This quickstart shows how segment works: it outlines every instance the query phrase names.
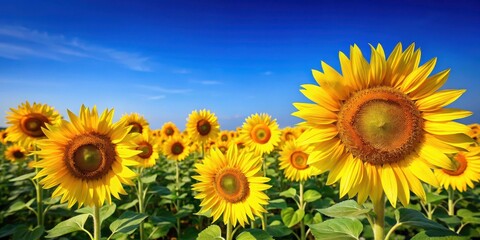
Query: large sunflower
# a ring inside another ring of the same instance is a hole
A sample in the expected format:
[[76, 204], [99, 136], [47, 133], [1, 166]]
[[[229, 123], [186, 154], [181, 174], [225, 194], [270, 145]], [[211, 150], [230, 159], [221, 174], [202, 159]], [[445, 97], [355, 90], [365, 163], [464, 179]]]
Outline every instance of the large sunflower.
[[142, 133], [144, 130], [145, 129], [149, 128], [149, 124], [145, 118], [139, 114], [137, 113], [132, 113], [130, 114], [125, 114], [121, 117], [120, 121], [122, 121], [128, 126], [132, 126], [131, 131], [130, 129], [131, 134], [133, 132]]
[[270, 115], [264, 113], [260, 114], [253, 114], [246, 118], [245, 122], [243, 124], [240, 134], [246, 141], [246, 146], [254, 150], [258, 154], [269, 153], [274, 150], [275, 146], [279, 144], [281, 132], [275, 119], [272, 120]]
[[283, 147], [279, 159], [280, 163], [279, 164], [280, 168], [279, 169], [284, 171], [284, 175], [288, 180], [293, 181], [305, 181], [310, 177], [318, 174], [319, 170], [314, 166], [307, 164], [308, 157], [311, 151], [312, 146], [304, 145], [297, 145], [296, 140], [292, 140], [286, 142]]
[[473, 182], [478, 182], [480, 179], [480, 147], [472, 147], [469, 152], [460, 152], [454, 155], [452, 159], [454, 162], [456, 168], [453, 170], [437, 169], [436, 168], [434, 172], [442, 187], [446, 189], [450, 187], [455, 190], [462, 192], [467, 190], [467, 184], [470, 188], [474, 188]]
[[151, 167], [155, 165], [156, 161], [159, 157], [159, 146], [158, 139], [154, 137], [149, 129], [145, 128], [142, 132], [142, 134], [138, 134], [134, 141], [137, 146], [136, 149], [142, 151], [133, 158], [133, 159], [139, 162], [139, 165], [145, 168]]
[[425, 201], [425, 193], [420, 180], [437, 187], [438, 183], [431, 169], [435, 167], [451, 170], [457, 169], [446, 155], [466, 148], [472, 142], [465, 134], [470, 128], [453, 120], [469, 116], [472, 112], [456, 109], [443, 108], [461, 96], [465, 90], [438, 90], [447, 80], [449, 69], [430, 76], [436, 62], [435, 58], [419, 66], [421, 52], [411, 44], [404, 52], [400, 42], [387, 59], [381, 44], [375, 48], [371, 47], [371, 59], [369, 63], [355, 44], [350, 50], [350, 59], [340, 51], [340, 63], [343, 75], [322, 61], [323, 72], [313, 70], [313, 76], [319, 85], [305, 84], [301, 92], [314, 103], [294, 103], [298, 111], [292, 114], [305, 120], [305, 126], [309, 127], [299, 139], [300, 144], [314, 144], [315, 150], [310, 154], [308, 164], [316, 165], [323, 171], [330, 171], [327, 181], [328, 185], [340, 181], [340, 193], [342, 197], [347, 194], [351, 197], [358, 194], [358, 201], [363, 203], [369, 195], [374, 202], [378, 202], [384, 192], [394, 207], [398, 198], [404, 206], [410, 202], [410, 190]]
[[6, 141], [17, 142], [24, 147], [29, 148], [35, 140], [45, 138], [45, 135], [42, 131], [42, 127], [44, 127], [48, 124], [56, 124], [61, 118], [57, 111], [45, 104], [35, 103], [31, 104], [27, 101], [19, 105], [17, 109], [10, 108], [10, 112], [6, 114], [7, 122], [10, 126], [7, 127], [8, 136], [6, 137]]
[[194, 110], [188, 117], [186, 125], [186, 129], [192, 141], [198, 141], [204, 143], [216, 138], [219, 132], [219, 126], [217, 118], [214, 114], [207, 110], [204, 109], [199, 111]]
[[18, 161], [22, 161], [26, 159], [27, 159], [29, 153], [24, 147], [17, 144], [14, 144], [8, 147], [7, 147], [4, 154], [5, 154], [5, 159], [9, 160], [13, 162]]
[[179, 134], [177, 134], [167, 139], [163, 144], [163, 152], [167, 159], [179, 161], [183, 160], [190, 154], [190, 150], [187, 142], [186, 139]]
[[193, 184], [193, 190], [199, 193], [194, 197], [201, 200], [199, 213], [204, 213], [210, 210], [215, 222], [223, 213], [223, 221], [225, 224], [229, 223], [234, 226], [238, 223], [243, 226], [256, 216], [259, 216], [266, 211], [262, 205], [267, 205], [269, 197], [263, 192], [272, 186], [266, 184], [270, 179], [259, 175], [261, 168], [261, 164], [260, 156], [256, 155], [252, 152], [244, 151], [238, 151], [236, 145], [232, 144], [225, 155], [217, 148], [213, 148], [205, 158], [203, 162], [195, 165], [198, 175], [192, 177], [200, 182]]
[[111, 203], [111, 194], [119, 200], [119, 194], [126, 194], [122, 184], [134, 184], [131, 180], [137, 175], [126, 166], [138, 165], [137, 161], [131, 159], [141, 151], [135, 150], [136, 146], [133, 142], [136, 135], [128, 134], [131, 128], [126, 126], [123, 121], [112, 124], [113, 110], [105, 110], [99, 118], [96, 107], [91, 110], [82, 105], [79, 117], [68, 110], [70, 122], [64, 120], [59, 125], [48, 125], [44, 132], [48, 138], [37, 142], [41, 150], [37, 152], [41, 159], [34, 166], [42, 169], [34, 178], [42, 178], [40, 182], [47, 189], [57, 186], [51, 197], [62, 196], [61, 202], [68, 202], [68, 207], [72, 207], [77, 201], [79, 207], [83, 205], [96, 206], [102, 206], [104, 202]]

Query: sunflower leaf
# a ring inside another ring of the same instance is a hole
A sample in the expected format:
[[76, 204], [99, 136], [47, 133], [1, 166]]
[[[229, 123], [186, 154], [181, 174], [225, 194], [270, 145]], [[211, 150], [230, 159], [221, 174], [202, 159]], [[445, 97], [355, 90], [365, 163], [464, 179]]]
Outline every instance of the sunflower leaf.
[[268, 235], [270, 234], [260, 229], [247, 229], [245, 230], [237, 236], [236, 240], [273, 240], [272, 236]]
[[455, 232], [447, 231], [441, 231], [437, 230], [435, 231], [423, 231], [415, 235], [411, 240], [465, 240], [470, 239], [470, 237], [464, 236], [459, 236], [454, 233]]
[[476, 224], [480, 224], [480, 217], [479, 219], [480, 213], [474, 213], [467, 209], [461, 209], [457, 211], [457, 216], [461, 217], [462, 218], [462, 222], [467, 223]]
[[33, 178], [36, 174], [35, 172], [31, 172], [33, 173], [29, 173], [16, 177], [9, 180], [11, 182], [21, 181]]
[[337, 219], [332, 219], [316, 224], [312, 224], [308, 225], [312, 233], [316, 239], [325, 239], [329, 240], [338, 239], [359, 239], [360, 234], [363, 230], [363, 226], [361, 222], [357, 219], [345, 218], [335, 218]]
[[267, 210], [278, 209], [283, 209], [287, 207], [286, 201], [285, 200], [280, 198], [281, 199], [270, 200], [269, 203], [266, 208]]
[[401, 223], [405, 225], [408, 225], [422, 228], [428, 231], [429, 230], [436, 230], [445, 231], [449, 232], [450, 230], [438, 223], [428, 219], [421, 213], [415, 210], [411, 209], [404, 208], [400, 208], [395, 211], [395, 217], [398, 223]]
[[78, 231], [85, 230], [84, 225], [89, 216], [89, 214], [85, 213], [86, 214], [81, 214], [73, 217], [57, 224], [55, 227], [47, 231], [48, 233], [49, 234], [45, 237], [48, 238], [53, 238], [65, 235], [66, 234]]
[[221, 235], [221, 229], [219, 226], [215, 225], [211, 225], [198, 234], [198, 236], [197, 240], [214, 240], [219, 239], [217, 240], [222, 240], [224, 239]]
[[282, 220], [286, 226], [290, 228], [291, 227], [302, 221], [305, 214], [304, 210], [303, 209], [299, 209], [295, 211], [293, 208], [289, 207], [284, 209], [281, 211], [281, 216]]
[[280, 193], [279, 196], [287, 197], [290, 198], [294, 198], [296, 195], [296, 189], [294, 188], [289, 188], [289, 189]]
[[141, 214], [130, 211], [126, 211], [116, 220], [110, 224], [110, 230], [112, 231], [111, 238], [115, 239], [116, 237], [121, 235], [120, 233], [130, 234], [134, 232], [138, 227], [138, 226], [144, 219], [148, 217], [149, 216], [145, 214]]
[[155, 181], [157, 177], [157, 176], [155, 173], [154, 175], [143, 177], [141, 179], [142, 183], [147, 184], [149, 184], [155, 182]]
[[426, 194], [427, 200], [426, 198], [428, 204], [429, 203], [435, 203], [448, 198], [449, 197], [445, 195], [441, 195], [430, 192], [427, 192]]
[[327, 216], [332, 217], [356, 217], [363, 216], [367, 213], [371, 211], [370, 209], [367, 209], [357, 203], [356, 201], [352, 200], [348, 200], [344, 201], [324, 209], [318, 209], [319, 212]]
[[287, 236], [291, 234], [292, 234], [292, 230], [286, 226], [282, 224], [280, 225], [268, 225], [266, 228], [267, 233], [273, 237], [278, 238]]
[[321, 194], [318, 191], [314, 190], [307, 190], [304, 194], [304, 196], [303, 197], [305, 202], [313, 202], [321, 198]]

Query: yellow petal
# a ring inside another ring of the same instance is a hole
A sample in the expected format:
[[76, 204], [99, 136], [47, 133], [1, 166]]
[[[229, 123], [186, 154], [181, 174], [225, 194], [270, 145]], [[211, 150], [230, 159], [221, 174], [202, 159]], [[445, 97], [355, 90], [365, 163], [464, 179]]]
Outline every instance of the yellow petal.
[[469, 127], [463, 124], [455, 122], [437, 122], [425, 121], [424, 126], [425, 131], [434, 135], [449, 135], [462, 133], [464, 134], [470, 131]]
[[419, 147], [418, 152], [419, 156], [425, 160], [425, 161], [430, 163], [438, 167], [445, 169], [452, 170], [456, 169], [455, 165], [453, 163], [441, 150], [434, 147], [427, 142], [426, 142]]
[[381, 169], [381, 181], [384, 192], [393, 207], [396, 207], [397, 197], [398, 192], [396, 175], [395, 174], [390, 164], [384, 164], [382, 168]]
[[425, 111], [429, 112], [432, 111], [436, 111], [441, 108], [448, 105], [458, 99], [465, 91], [466, 90], [443, 90], [438, 92], [437, 92], [430, 95], [422, 99], [417, 100], [416, 103], [417, 106], [420, 111]]
[[422, 115], [425, 120], [439, 122], [443, 122], [450, 121], [467, 117], [473, 114], [472, 113], [472, 112], [459, 109], [455, 109], [451, 108], [452, 109], [440, 109], [436, 111], [432, 112], [423, 112]]

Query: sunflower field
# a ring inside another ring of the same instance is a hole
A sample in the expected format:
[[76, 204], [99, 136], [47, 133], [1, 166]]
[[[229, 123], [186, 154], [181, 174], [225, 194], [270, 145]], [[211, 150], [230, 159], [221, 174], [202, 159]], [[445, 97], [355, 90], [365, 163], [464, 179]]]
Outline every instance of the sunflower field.
[[67, 110], [69, 116], [61, 116], [55, 108], [47, 104], [27, 101], [11, 107], [0, 136], [0, 238], [5, 239], [228, 239], [299, 239], [467, 239], [480, 238], [480, 189], [476, 185], [480, 178], [479, 124], [467, 125], [454, 121], [470, 116], [473, 112], [446, 107], [460, 97], [466, 90], [440, 89], [448, 79], [449, 70], [432, 73], [436, 63], [435, 57], [420, 66], [421, 51], [412, 44], [404, 50], [400, 42], [387, 57], [381, 45], [371, 48], [371, 57], [368, 61], [356, 45], [351, 46], [349, 56], [339, 53], [341, 72], [322, 62], [322, 70], [313, 70], [314, 82], [301, 86], [301, 91], [310, 102], [293, 103], [297, 110], [293, 115], [304, 121], [296, 126], [280, 128], [275, 118], [267, 113], [253, 113], [244, 120], [243, 125], [233, 130], [222, 129], [214, 112], [204, 109], [191, 111], [183, 127], [167, 121], [160, 129], [153, 129], [141, 113], [123, 114], [119, 121], [114, 121], [114, 109], [99, 110], [95, 107], [80, 106], [79, 112]]

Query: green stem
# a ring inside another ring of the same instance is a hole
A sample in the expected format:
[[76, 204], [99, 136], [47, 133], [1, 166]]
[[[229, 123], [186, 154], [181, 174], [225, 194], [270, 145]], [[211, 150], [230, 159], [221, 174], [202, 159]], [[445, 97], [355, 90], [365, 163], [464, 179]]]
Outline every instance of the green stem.
[[[305, 207], [306, 203], [304, 203], [304, 184], [302, 180], [299, 184], [299, 208], [305, 210]], [[306, 240], [305, 227], [305, 225], [303, 219], [300, 222], [300, 239], [302, 240]]]
[[[139, 170], [137, 194], [139, 203], [139, 213], [145, 213], [144, 199], [144, 195], [143, 184], [141, 180], [142, 175], [143, 171], [143, 168], [140, 168]], [[143, 240], [144, 240], [144, 227], [143, 220], [139, 225], [139, 229], [140, 239]]]
[[[432, 205], [431, 203], [427, 203], [427, 216], [429, 220], [433, 220], [433, 214]], [[431, 192], [432, 191], [431, 187], [432, 189], [431, 185], [428, 185], [428, 192]]]
[[454, 191], [450, 186], [447, 191], [448, 191], [448, 214], [449, 216], [453, 216], [454, 214], [454, 205], [455, 207], [454, 200]]
[[[180, 174], [179, 161], [176, 161], [176, 195], [177, 197], [176, 202], [176, 206], [177, 214], [180, 210], [180, 199], [178, 198], [180, 194]], [[180, 240], [181, 226], [180, 219], [181, 218], [177, 217], [177, 236]], [[203, 143], [202, 145], [202, 150], [203, 148]], [[203, 156], [203, 153], [202, 154]]]
[[379, 201], [375, 202], [374, 203], [373, 209], [376, 216], [375, 219], [373, 227], [374, 237], [375, 240], [383, 240], [384, 238], [384, 224], [385, 204], [385, 196], [383, 193], [382, 196]]
[[399, 227], [403, 225], [402, 223], [396, 223], [389, 231], [386, 236], [385, 239], [386, 240], [388, 240], [395, 230]]
[[[43, 227], [44, 223], [43, 204], [43, 190], [40, 183], [40, 179], [36, 179], [35, 182], [36, 193], [37, 209], [36, 216], [37, 214], [37, 226], [39, 227]], [[35, 152], [35, 154], [33, 154], [35, 163], [36, 162], [38, 162], [38, 156]], [[39, 170], [40, 169], [36, 168], [35, 169], [36, 174], [38, 174]], [[34, 146], [34, 151], [37, 151], [37, 148], [35, 143]]]
[[228, 221], [227, 225], [226, 240], [232, 240], [233, 238], [232, 229], [232, 225], [230, 221]]
[[101, 230], [100, 213], [100, 207], [96, 205], [95, 205], [93, 209], [94, 211], [93, 219], [94, 231], [94, 240], [100, 240], [101, 238]]

